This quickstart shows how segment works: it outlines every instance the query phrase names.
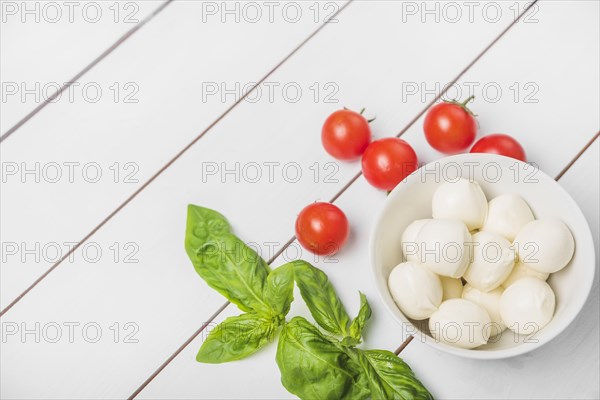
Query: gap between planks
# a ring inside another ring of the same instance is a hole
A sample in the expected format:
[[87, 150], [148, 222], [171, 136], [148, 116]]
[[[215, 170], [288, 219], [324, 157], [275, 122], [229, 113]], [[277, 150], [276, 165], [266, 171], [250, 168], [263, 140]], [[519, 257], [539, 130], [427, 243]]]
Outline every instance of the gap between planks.
[[[538, 0], [533, 0], [522, 12], [517, 19], [512, 22], [461, 71], [445, 88], [414, 117], [395, 137], [400, 137], [434, 104], [441, 99], [448, 89], [455, 83], [492, 47], [531, 9]], [[164, 363], [159, 366], [157, 370], [144, 381], [141, 386], [136, 389], [127, 400], [132, 400], [155, 378], [220, 314], [224, 310], [230, 305], [230, 302], [226, 302], [196, 331], [172, 354], [167, 359]], [[359, 171], [355, 176], [340, 189], [332, 198], [329, 202], [333, 203], [363, 174]], [[296, 237], [294, 236], [266, 263], [271, 264], [289, 246], [295, 241]], [[396, 355], [403, 351], [414, 338], [411, 334], [399, 347], [395, 352]], [[585, 150], [590, 146], [594, 139], [593, 139], [577, 154], [576, 158], [569, 163], [566, 169], [568, 169]], [[352, 0], [349, 0], [333, 17], [337, 16]], [[317, 33], [323, 26], [321, 26], [316, 32], [309, 36], [309, 39]], [[249, 93], [255, 89], [255, 85]], [[567, 170], [563, 170], [562, 175]]]
[[239, 104], [288, 60], [319, 32], [327, 25], [329, 20], [336, 18], [353, 0], [348, 0], [348, 2], [338, 9], [334, 14], [291, 51], [286, 57], [277, 64], [248, 91], [228, 108], [203, 131], [198, 135], [172, 158], [144, 183], [120, 205], [106, 217], [82, 239], [66, 253], [6, 307], [0, 311], [0, 318], [4, 315], [36, 286], [61, 264], [64, 260], [69, 258], [82, 244], [88, 240], [100, 229], [148, 186], [197, 142], [226, 116]]
[[5, 140], [34, 116], [60, 95], [79, 79], [110, 54], [136, 32], [149, 22], [174, 0], [167, 0], [140, 22], [125, 33], [114, 43], [91, 62], [72, 78], [69, 80], [55, 92], [47, 98], [13, 126], [0, 136], [0, 143]]

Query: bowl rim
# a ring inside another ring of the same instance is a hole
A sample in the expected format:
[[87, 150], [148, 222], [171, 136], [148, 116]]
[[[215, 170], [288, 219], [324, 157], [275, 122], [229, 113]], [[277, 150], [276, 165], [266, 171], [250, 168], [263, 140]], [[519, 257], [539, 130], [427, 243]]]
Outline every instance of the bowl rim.
[[[375, 242], [377, 234], [384, 219], [385, 211], [389, 203], [398, 197], [403, 190], [402, 185], [397, 185], [388, 195], [379, 211], [371, 229], [369, 240], [369, 253], [371, 276], [377, 292], [385, 307], [395, 321], [400, 324], [406, 324], [423, 337], [423, 341], [435, 349], [464, 358], [486, 360], [509, 358], [528, 353], [550, 342], [561, 335], [575, 320], [587, 302], [593, 285], [596, 272], [596, 257], [595, 246], [590, 247], [593, 260], [593, 268], [591, 268], [591, 279], [584, 280], [581, 288], [585, 293], [580, 303], [575, 305], [577, 310], [566, 316], [560, 323], [552, 336], [548, 336], [533, 343], [521, 344], [507, 349], [493, 350], [464, 349], [439, 342], [416, 327], [394, 303], [393, 308], [384, 297], [381, 289], [377, 282], [378, 274], [376, 267]], [[518, 163], [522, 165], [529, 164], [516, 159], [500, 155], [488, 153], [465, 153], [443, 157], [422, 165], [415, 171], [405, 178], [402, 182], [413, 181], [420, 173], [421, 169], [436, 164], [442, 165], [451, 162], [459, 163], [475, 159], [482, 162], [499, 162], [504, 163], [509, 159], [513, 164]], [[593, 238], [588, 220], [577, 203], [566, 189], [557, 181], [536, 166], [540, 181], [545, 180], [547, 184], [556, 185], [559, 191], [563, 192], [570, 203], [574, 212], [585, 222], [585, 230], [579, 234], [590, 238], [593, 245]], [[397, 318], [396, 311], [401, 314], [404, 320]]]

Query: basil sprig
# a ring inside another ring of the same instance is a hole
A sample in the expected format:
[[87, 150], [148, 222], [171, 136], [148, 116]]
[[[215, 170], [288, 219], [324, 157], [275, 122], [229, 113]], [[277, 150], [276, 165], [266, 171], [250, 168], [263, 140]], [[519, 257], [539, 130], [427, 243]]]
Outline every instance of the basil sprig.
[[[408, 365], [393, 353], [381, 350], [363, 350], [356, 347], [361, 341], [363, 330], [371, 315], [371, 309], [365, 295], [360, 292], [360, 309], [356, 318], [351, 319], [324, 272], [301, 260], [290, 262], [271, 271], [266, 262], [254, 251], [233, 234], [227, 220], [216, 211], [190, 204], [188, 208], [185, 248], [198, 274], [213, 288], [246, 313], [225, 320], [210, 333], [198, 352], [197, 361], [208, 363], [222, 363], [246, 358], [273, 340], [282, 327], [278, 343], [276, 361], [280, 370], [282, 383], [289, 392], [303, 399], [432, 399], [431, 395], [416, 377]], [[294, 317], [287, 323], [286, 318], [293, 300], [294, 282], [313, 317], [325, 333], [302, 317]]]

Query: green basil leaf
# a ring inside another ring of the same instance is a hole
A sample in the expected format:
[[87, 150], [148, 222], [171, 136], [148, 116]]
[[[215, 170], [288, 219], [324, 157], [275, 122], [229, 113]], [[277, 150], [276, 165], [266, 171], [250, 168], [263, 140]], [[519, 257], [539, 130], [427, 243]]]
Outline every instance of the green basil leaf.
[[264, 291], [264, 299], [281, 318], [282, 321], [288, 313], [293, 300], [294, 274], [294, 263], [287, 263], [275, 269], [269, 273]]
[[359, 292], [360, 294], [360, 307], [359, 312], [356, 318], [352, 322], [349, 329], [350, 337], [354, 339], [360, 343], [360, 341], [364, 327], [371, 316], [372, 312], [369, 304], [366, 297], [363, 293]]
[[241, 314], [243, 315], [228, 318], [216, 327], [208, 336], [202, 345], [196, 357], [197, 361], [205, 363], [221, 363], [238, 360], [246, 357], [252, 354], [269, 342], [273, 340], [277, 327], [273, 322], [262, 318], [255, 314]]
[[197, 249], [207, 242], [216, 235], [224, 233], [231, 233], [231, 228], [226, 218], [221, 214], [211, 209], [189, 204], [188, 208], [186, 229], [185, 246], [188, 253]]
[[316, 268], [304, 261], [299, 260], [294, 262], [294, 269], [295, 279], [302, 296], [313, 317], [321, 327], [332, 333], [344, 336], [348, 336], [348, 326], [350, 319], [328, 278], [324, 272]]
[[222, 215], [213, 210], [191, 205], [188, 208], [185, 244], [187, 253], [199, 275], [205, 280], [208, 285], [219, 292], [243, 311], [249, 312], [254, 311], [262, 315], [269, 317], [273, 315], [273, 311], [263, 299], [263, 292], [266, 280], [270, 270], [265, 261], [252, 249], [230, 232], [230, 226]]
[[276, 360], [280, 370], [282, 383], [289, 392], [303, 399], [365, 399], [368, 395], [368, 391], [364, 385], [364, 380], [360, 382], [360, 367], [350, 359], [350, 357], [335, 344], [325, 337], [317, 328], [301, 317], [294, 317], [290, 322], [286, 324], [280, 336], [277, 351]]
[[362, 350], [350, 348], [346, 351], [354, 353], [368, 378], [372, 399], [386, 399], [411, 400], [413, 399], [426, 400], [434, 399], [428, 391], [416, 377], [408, 365], [400, 358], [391, 352], [382, 350]]

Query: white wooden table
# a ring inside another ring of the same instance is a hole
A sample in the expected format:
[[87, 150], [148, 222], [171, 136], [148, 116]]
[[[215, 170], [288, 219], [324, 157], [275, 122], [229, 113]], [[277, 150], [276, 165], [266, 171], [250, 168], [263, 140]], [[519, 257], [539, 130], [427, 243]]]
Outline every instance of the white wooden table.
[[[371, 280], [367, 247], [371, 226], [386, 194], [370, 187], [359, 173], [360, 163], [338, 163], [321, 150], [320, 127], [326, 115], [345, 105], [378, 116], [372, 127], [376, 138], [400, 134], [413, 145], [423, 163], [441, 157], [423, 140], [422, 116], [436, 98], [477, 96], [472, 108], [479, 114], [480, 134], [504, 132], [515, 136], [527, 150], [528, 158], [572, 193], [588, 219], [599, 255], [600, 130], [600, 9], [598, 1], [540, 0], [515, 24], [528, 3], [523, 1], [461, 2], [337, 1], [333, 2], [91, 1], [60, 2], [2, 0], [1, 51], [2, 108], [1, 273], [1, 397], [6, 399], [211, 398], [291, 398], [280, 383], [272, 345], [246, 360], [222, 365], [198, 364], [194, 357], [207, 332], [226, 317], [239, 313], [197, 276], [182, 247], [187, 203], [216, 208], [232, 221], [239, 236], [258, 245], [266, 259], [283, 250], [272, 265], [300, 256], [326, 271], [352, 313], [358, 308], [358, 289], [368, 296], [375, 314], [366, 333], [368, 347], [394, 350], [407, 336], [383, 308]], [[437, 398], [599, 398], [599, 289], [597, 273], [592, 294], [573, 326], [554, 341], [527, 355], [505, 360], [485, 362], [456, 358], [414, 340], [401, 354]], [[291, 241], [296, 213], [309, 202], [334, 199], [349, 217], [353, 233], [348, 244], [333, 260], [316, 259]]]

